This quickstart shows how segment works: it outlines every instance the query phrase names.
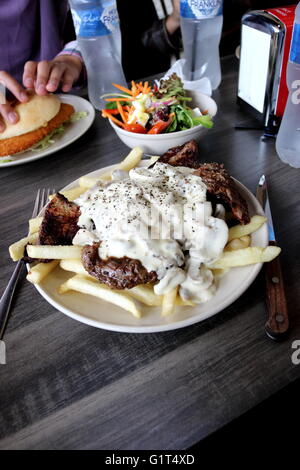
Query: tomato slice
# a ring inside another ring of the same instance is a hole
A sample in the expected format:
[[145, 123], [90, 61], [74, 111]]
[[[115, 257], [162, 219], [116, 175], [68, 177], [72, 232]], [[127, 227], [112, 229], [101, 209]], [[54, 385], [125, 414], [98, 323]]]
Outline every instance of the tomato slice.
[[124, 127], [124, 129], [130, 132], [139, 133], [143, 133], [143, 134], [147, 133], [146, 129], [141, 125], [136, 123], [131, 123], [133, 124], [126, 124]]
[[148, 132], [148, 134], [158, 134], [160, 133], [168, 127], [171, 123], [173, 119], [174, 114], [172, 113], [171, 113], [168, 120], [166, 121], [164, 121], [160, 120], [156, 122]]
[[105, 107], [104, 111], [109, 114], [112, 115], [117, 115], [119, 114], [119, 110], [117, 109], [106, 109]]

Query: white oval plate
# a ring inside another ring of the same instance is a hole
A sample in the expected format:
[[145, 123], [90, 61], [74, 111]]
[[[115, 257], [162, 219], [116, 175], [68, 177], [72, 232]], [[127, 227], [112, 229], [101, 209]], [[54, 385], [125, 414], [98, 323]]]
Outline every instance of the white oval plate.
[[[85, 133], [93, 123], [95, 116], [95, 110], [91, 103], [85, 99], [74, 95], [58, 94], [59, 97], [62, 102], [72, 105], [76, 112], [83, 111], [87, 111], [87, 116], [77, 121], [68, 124], [64, 133], [60, 135], [54, 136], [55, 142], [48, 147], [47, 149], [39, 151], [34, 151], [30, 150], [19, 153], [16, 155], [4, 157], [0, 157], [0, 169], [3, 168], [23, 164], [40, 159], [60, 150], [72, 143]], [[1, 160], [7, 159], [11, 157], [12, 161], [1, 163]]]
[[[185, 327], [204, 320], [221, 311], [241, 296], [257, 276], [261, 268], [262, 263], [253, 265], [231, 269], [219, 282], [216, 294], [209, 302], [193, 307], [177, 307], [175, 313], [169, 317], [161, 317], [159, 307], [147, 307], [143, 305], [142, 309], [144, 313], [141, 319], [136, 318], [126, 311], [114, 305], [94, 297], [76, 292], [71, 292], [61, 295], [57, 293], [58, 286], [74, 274], [64, 271], [58, 267], [40, 284], [35, 286], [41, 295], [55, 308], [74, 319], [92, 326], [113, 331], [132, 333], [149, 333], [166, 331]], [[251, 215], [258, 214], [263, 215], [263, 211], [259, 203], [250, 191], [236, 180], [240, 192], [247, 202]], [[268, 235], [267, 224], [264, 224], [258, 231], [252, 234], [252, 245], [264, 247], [268, 245]], [[92, 172], [88, 176], [92, 177], [99, 176], [103, 173], [114, 169], [115, 165]], [[78, 179], [64, 188], [64, 190], [70, 189], [78, 185]], [[142, 165], [147, 166], [148, 162], [143, 160]]]

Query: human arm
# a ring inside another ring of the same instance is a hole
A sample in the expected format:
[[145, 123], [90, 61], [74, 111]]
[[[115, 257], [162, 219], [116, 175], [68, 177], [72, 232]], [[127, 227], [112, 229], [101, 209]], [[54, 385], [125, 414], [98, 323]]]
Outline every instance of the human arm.
[[178, 29], [180, 26], [180, 0], [173, 0], [173, 12], [166, 18], [165, 23], [166, 29], [169, 35], [173, 35]]
[[144, 47], [150, 49], [159, 51], [162, 55], [169, 56], [178, 53], [181, 47], [180, 24], [180, 0], [173, 0], [173, 12], [164, 19], [156, 20], [148, 30], [143, 33], [142, 40]]

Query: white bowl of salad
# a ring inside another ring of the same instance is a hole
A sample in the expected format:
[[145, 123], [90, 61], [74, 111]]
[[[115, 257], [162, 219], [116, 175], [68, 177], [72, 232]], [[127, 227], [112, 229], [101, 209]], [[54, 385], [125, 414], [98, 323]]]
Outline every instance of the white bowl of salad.
[[105, 95], [101, 98], [106, 100], [106, 106], [102, 111], [102, 116], [109, 119], [111, 125], [121, 140], [130, 148], [140, 145], [146, 154], [161, 155], [172, 147], [181, 145], [192, 139], [199, 141], [213, 125], [213, 118], [217, 112], [217, 105], [212, 98], [196, 90], [190, 91], [184, 89], [182, 80], [174, 73], [168, 79], [159, 81], [151, 86], [147, 82], [141, 83], [131, 82], [131, 89], [114, 84], [118, 92]]

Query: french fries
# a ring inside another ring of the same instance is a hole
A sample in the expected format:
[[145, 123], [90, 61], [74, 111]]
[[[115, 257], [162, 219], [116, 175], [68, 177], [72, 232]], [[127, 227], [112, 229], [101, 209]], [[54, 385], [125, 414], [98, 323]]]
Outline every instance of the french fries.
[[225, 251], [219, 259], [208, 268], [215, 269], [223, 269], [254, 264], [259, 263], [272, 261], [276, 256], [278, 256], [281, 250], [278, 246], [269, 246], [265, 248], [257, 247], [250, 247], [242, 249], [231, 251]]
[[[160, 306], [162, 303], [163, 296], [159, 296], [155, 294], [151, 286], [144, 285], [140, 285], [124, 291], [129, 295], [135, 298], [144, 304], [150, 306]], [[96, 279], [90, 276], [79, 259], [65, 259], [60, 261], [60, 267], [65, 270], [89, 277], [94, 280]]]
[[[115, 169], [127, 171], [131, 169], [136, 167], [140, 162], [142, 158], [143, 154], [143, 150], [139, 147], [134, 147], [125, 159], [118, 164]], [[90, 188], [94, 186], [99, 181], [107, 181], [111, 180], [111, 172], [106, 172], [101, 175], [97, 178], [92, 177], [84, 176], [79, 179], [79, 185], [86, 188]]]
[[175, 305], [178, 306], [196, 306], [196, 304], [191, 301], [187, 300], [183, 300], [180, 296], [181, 295], [177, 295], [176, 299], [175, 300]]
[[141, 312], [133, 300], [126, 293], [117, 291], [110, 288], [105, 285], [99, 283], [92, 280], [87, 277], [80, 275], [76, 275], [69, 279], [63, 284], [59, 287], [59, 293], [63, 294], [71, 290], [94, 296], [111, 303], [117, 305], [125, 310], [129, 311], [133, 316], [137, 318], [141, 318]]
[[[94, 178], [86, 176], [82, 176], [79, 180], [79, 186], [83, 188], [86, 190], [91, 188], [97, 184], [100, 180], [100, 178]], [[108, 181], [110, 179], [109, 177]]]
[[38, 232], [43, 219], [43, 217], [36, 217], [29, 220], [29, 234], [32, 234]]
[[[86, 191], [96, 185], [100, 181], [107, 181], [111, 180], [112, 172], [107, 172], [102, 174], [98, 177], [83, 176], [79, 178], [79, 186], [71, 189], [70, 190], [60, 191], [60, 194], [62, 194], [71, 201], [73, 201]], [[115, 169], [127, 171], [138, 166], [142, 158], [143, 154], [143, 150], [139, 147], [134, 147], [130, 152], [125, 158], [125, 159], [118, 164]], [[150, 163], [155, 163], [160, 156], [152, 156], [150, 159]], [[49, 198], [50, 200], [54, 197], [50, 194]]]
[[27, 280], [34, 284], [39, 284], [50, 272], [54, 270], [57, 265], [59, 264], [59, 260], [53, 260], [53, 261], [46, 263], [39, 263], [32, 267], [30, 269], [26, 277]]
[[223, 269], [211, 269], [216, 280], [220, 280], [229, 270], [229, 268]]
[[245, 235], [245, 236], [238, 238], [233, 239], [226, 245], [225, 250], [226, 251], [232, 251], [249, 247], [251, 242], [251, 238], [249, 235]]
[[149, 287], [145, 285], [139, 285], [125, 291], [130, 295], [138, 300], [144, 304], [150, 306], [158, 306], [162, 305], [163, 300], [163, 296], [157, 295], [154, 292], [152, 287]]
[[60, 267], [64, 270], [72, 272], [78, 274], [93, 277], [89, 275], [89, 274], [85, 269], [80, 259], [62, 259], [60, 262]]
[[25, 246], [28, 244], [36, 243], [38, 239], [38, 233], [35, 233], [25, 237], [9, 246], [9, 252], [11, 257], [13, 261], [19, 261], [22, 257], [23, 259]]
[[33, 258], [42, 259], [79, 259], [81, 256], [82, 247], [73, 245], [69, 246], [55, 245], [57, 246], [47, 245], [28, 245], [27, 250], [29, 257]]
[[[144, 285], [139, 285], [125, 291], [125, 292], [147, 306], [161, 306], [163, 301], [163, 296], [155, 294], [152, 286]], [[95, 280], [85, 269], [80, 259], [62, 259], [59, 264], [62, 269], [78, 274], [83, 275], [92, 279]], [[192, 302], [183, 300], [178, 294], [175, 300], [175, 305], [182, 306], [192, 306], [196, 305]]]
[[134, 147], [130, 152], [125, 159], [118, 164], [117, 169], [128, 171], [131, 169], [137, 167], [140, 162], [142, 158], [143, 154], [143, 150], [139, 147]]
[[[82, 186], [78, 186], [71, 189], [70, 190], [60, 191], [58, 191], [70, 201], [74, 201], [76, 199], [82, 194], [88, 190], [89, 188], [88, 186], [84, 187], [82, 184]], [[51, 200], [54, 196], [54, 194], [53, 194], [49, 196], [49, 200]]]
[[250, 223], [245, 225], [238, 225], [234, 226], [229, 229], [228, 238], [228, 242], [229, 242], [233, 239], [240, 238], [244, 236], [248, 235], [254, 232], [260, 228], [267, 220], [266, 217], [264, 217], [259, 215], [255, 215], [251, 217], [251, 219]]
[[163, 298], [161, 316], [164, 317], [171, 315], [174, 311], [175, 310], [176, 302], [177, 297], [178, 287], [176, 287], [164, 295]]
[[69, 201], [73, 201], [79, 197], [82, 194], [87, 191], [88, 188], [86, 187], [78, 186], [68, 190], [64, 191], [60, 191], [60, 194], [64, 195]]

